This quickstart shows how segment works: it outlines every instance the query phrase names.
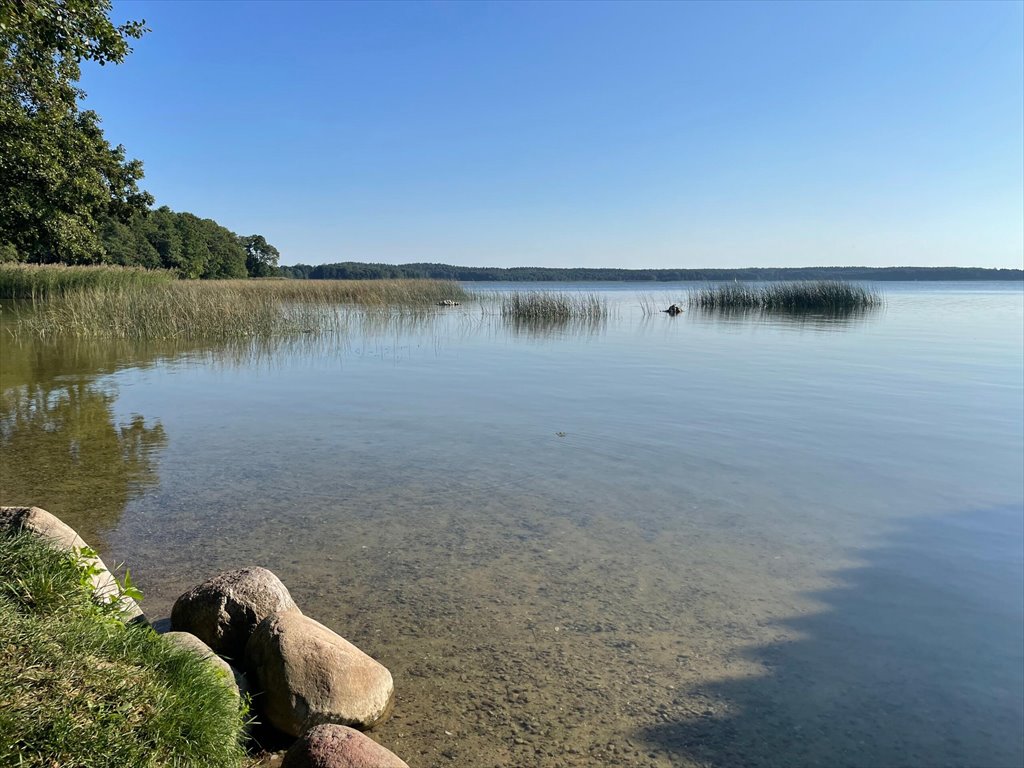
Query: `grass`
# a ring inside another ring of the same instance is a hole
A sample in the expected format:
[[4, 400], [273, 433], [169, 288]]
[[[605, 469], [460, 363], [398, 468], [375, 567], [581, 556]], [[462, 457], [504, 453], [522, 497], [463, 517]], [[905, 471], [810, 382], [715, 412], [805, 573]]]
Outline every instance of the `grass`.
[[0, 540], [0, 765], [30, 768], [60, 766], [138, 766], [142, 768], [240, 767], [247, 763], [243, 746], [244, 714], [219, 672], [195, 655], [170, 644], [148, 627], [122, 624], [109, 610], [95, 604], [82, 581], [80, 567], [72, 554], [54, 550], [27, 533]]
[[87, 266], [0, 264], [0, 299], [21, 299], [44, 300], [65, 295], [70, 292], [88, 289], [121, 289], [135, 287], [163, 286], [172, 283], [175, 279], [174, 273], [167, 271], [115, 266]]
[[857, 284], [840, 281], [814, 281], [810, 282], [789, 282], [758, 284], [736, 283], [707, 286], [690, 293], [687, 302], [689, 307], [704, 310], [754, 310], [788, 312], [844, 312], [870, 309], [883, 305], [883, 298], [873, 290]]
[[15, 318], [7, 324], [15, 334], [25, 333], [38, 337], [69, 337], [144, 340], [155, 339], [216, 339], [270, 336], [342, 328], [347, 323], [349, 310], [423, 310], [445, 300], [466, 301], [471, 297], [455, 282], [427, 280], [321, 281], [286, 280], [172, 281], [160, 273], [105, 267], [67, 267], [0, 265], [0, 295], [33, 299], [32, 307], [18, 306], [4, 309]]
[[595, 293], [537, 292], [514, 292], [502, 294], [500, 298], [501, 315], [508, 320], [540, 322], [553, 322], [577, 320], [602, 320], [607, 318], [610, 312], [607, 299]]

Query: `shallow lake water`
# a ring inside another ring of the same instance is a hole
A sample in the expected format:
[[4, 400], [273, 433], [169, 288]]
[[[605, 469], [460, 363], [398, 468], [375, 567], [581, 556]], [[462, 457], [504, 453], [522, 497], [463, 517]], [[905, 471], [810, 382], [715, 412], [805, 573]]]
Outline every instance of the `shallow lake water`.
[[607, 322], [536, 327], [507, 324], [482, 302], [418, 314], [366, 317], [343, 332], [217, 347], [20, 341], [0, 332], [0, 503], [35, 503], [67, 519], [110, 562], [127, 561], [151, 618], [165, 617], [178, 593], [223, 569], [258, 563], [278, 573], [304, 611], [380, 659], [395, 675], [395, 714], [372, 735], [415, 766], [1020, 766], [1024, 760], [1024, 292], [1020, 283], [880, 284], [887, 303], [881, 311], [844, 318], [642, 313], [645, 297], [662, 306], [684, 297], [687, 286], [599, 284], [510, 287], [599, 291], [611, 304]]

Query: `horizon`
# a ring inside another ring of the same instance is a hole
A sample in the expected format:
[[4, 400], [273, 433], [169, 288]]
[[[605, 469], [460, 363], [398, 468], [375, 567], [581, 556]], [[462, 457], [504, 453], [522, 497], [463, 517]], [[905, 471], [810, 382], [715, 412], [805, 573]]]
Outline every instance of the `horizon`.
[[899, 264], [878, 265], [848, 264], [827, 265], [823, 264], [804, 264], [789, 266], [774, 265], [738, 266], [731, 265], [699, 266], [686, 267], [680, 266], [653, 267], [639, 266], [601, 266], [595, 267], [575, 265], [563, 267], [553, 267], [536, 264], [520, 264], [506, 267], [489, 264], [459, 264], [443, 262], [426, 262], [418, 261], [396, 262], [377, 262], [350, 260], [333, 262], [322, 262], [318, 264], [298, 262], [281, 266], [325, 266], [339, 264], [353, 264], [398, 267], [426, 264], [472, 269], [502, 269], [506, 270], [527, 269], [538, 269], [576, 270], [583, 269], [629, 271], [708, 271], [712, 270], [727, 271], [760, 270], [813, 270], [817, 269], [844, 270], [869, 269], [873, 270], [896, 269], [941, 270], [964, 269], [976, 269], [996, 271], [1024, 271], [1024, 266], [1010, 267], [988, 267], [968, 265], [921, 265]]
[[240, 234], [260, 233], [281, 250], [281, 263], [443, 263], [469, 266], [637, 269], [738, 269], [844, 265], [1021, 269], [1024, 258], [1024, 1], [923, 4], [680, 3], [523, 4], [505, 3], [169, 3], [123, 0], [114, 4], [114, 19], [145, 19], [150, 30], [122, 66], [83, 69], [84, 106], [100, 113], [107, 138], [146, 164], [143, 185], [160, 205], [214, 219]]

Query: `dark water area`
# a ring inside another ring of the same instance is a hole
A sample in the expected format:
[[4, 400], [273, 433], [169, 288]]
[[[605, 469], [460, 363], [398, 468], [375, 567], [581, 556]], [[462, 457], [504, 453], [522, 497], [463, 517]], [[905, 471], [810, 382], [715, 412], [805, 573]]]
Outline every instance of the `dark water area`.
[[416, 766], [1020, 766], [1024, 749], [1024, 286], [986, 283], [884, 284], [885, 309], [846, 317], [642, 313], [644, 300], [666, 305], [685, 298], [686, 285], [597, 284], [540, 285], [540, 289], [601, 291], [612, 311], [604, 322], [539, 324], [506, 323], [484, 302], [412, 315], [368, 316], [339, 333], [218, 346], [19, 341], [0, 331], [0, 503], [34, 503], [64, 517], [110, 561], [128, 561], [152, 617], [164, 616], [183, 589], [225, 568], [259, 563], [279, 573], [304, 611], [365, 649], [393, 670], [398, 698], [394, 714], [373, 736]]

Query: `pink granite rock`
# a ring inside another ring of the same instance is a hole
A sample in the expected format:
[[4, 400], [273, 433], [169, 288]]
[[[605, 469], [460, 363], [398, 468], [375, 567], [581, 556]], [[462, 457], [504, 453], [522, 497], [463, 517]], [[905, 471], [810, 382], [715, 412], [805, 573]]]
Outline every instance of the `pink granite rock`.
[[281, 768], [410, 768], [407, 764], [393, 753], [360, 732], [349, 727], [333, 724], [324, 724], [312, 728], [299, 738], [287, 752]]

